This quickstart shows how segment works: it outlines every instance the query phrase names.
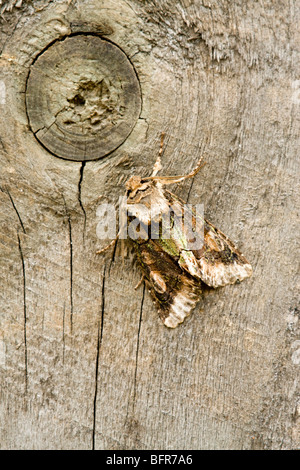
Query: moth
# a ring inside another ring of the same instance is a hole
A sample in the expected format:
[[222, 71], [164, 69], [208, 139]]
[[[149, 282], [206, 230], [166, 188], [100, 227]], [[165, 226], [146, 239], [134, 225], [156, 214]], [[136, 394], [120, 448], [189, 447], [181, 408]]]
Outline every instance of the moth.
[[[213, 288], [241, 282], [252, 274], [252, 266], [231, 240], [204, 218], [200, 218], [200, 228], [203, 234], [201, 247], [197, 249], [190, 248], [190, 241], [194, 228], [190, 226], [197, 217], [190, 209], [189, 225], [180, 224], [175, 227], [175, 219], [183, 212], [184, 202], [165, 187], [195, 177], [203, 165], [201, 158], [194, 170], [183, 176], [157, 176], [162, 167], [161, 160], [163, 141], [162, 135], [161, 147], [150, 177], [143, 177], [136, 175], [131, 176], [126, 183], [126, 206], [127, 210], [125, 223], [129, 224], [135, 221], [135, 226], [139, 225], [139, 233], [132, 240], [142, 272], [142, 278], [139, 284], [144, 281], [157, 307], [159, 315], [164, 325], [170, 328], [176, 328], [192, 311], [201, 297], [203, 283]], [[165, 238], [165, 232], [162, 228], [164, 215], [170, 212], [172, 207], [169, 230]], [[102, 253], [107, 249], [115, 244], [120, 235], [120, 231], [114, 241], [96, 253]], [[149, 230], [156, 226], [155, 235]]]

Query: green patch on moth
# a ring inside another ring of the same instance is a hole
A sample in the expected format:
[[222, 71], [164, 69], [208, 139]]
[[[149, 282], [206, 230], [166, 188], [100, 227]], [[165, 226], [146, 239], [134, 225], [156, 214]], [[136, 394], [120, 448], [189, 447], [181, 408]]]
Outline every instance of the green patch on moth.
[[172, 230], [172, 237], [177, 240], [177, 245], [179, 245], [182, 249], [186, 250], [188, 247], [188, 241], [185, 233], [182, 226], [179, 224], [175, 224]]
[[185, 256], [184, 258], [181, 252], [180, 255], [179, 260], [179, 264], [183, 263], [181, 264], [185, 265], [186, 263], [186, 258], [192, 259], [190, 260], [193, 261], [195, 257], [193, 252], [192, 251], [184, 250]]
[[153, 244], [149, 241], [147, 242], [146, 243], [147, 248], [148, 247], [150, 251], [154, 251], [153, 246]]
[[177, 246], [176, 245], [174, 240], [172, 239], [168, 239], [160, 238], [159, 241], [159, 243], [162, 247], [165, 252], [172, 256], [177, 257], [181, 254], [180, 253]]

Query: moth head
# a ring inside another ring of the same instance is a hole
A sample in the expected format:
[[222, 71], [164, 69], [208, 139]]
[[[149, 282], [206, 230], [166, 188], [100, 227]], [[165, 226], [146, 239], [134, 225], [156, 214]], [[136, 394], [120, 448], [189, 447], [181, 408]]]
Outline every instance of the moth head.
[[129, 178], [125, 185], [127, 192], [127, 203], [138, 203], [144, 198], [150, 194], [153, 188], [154, 182], [152, 181], [148, 181], [139, 176], [135, 175]]

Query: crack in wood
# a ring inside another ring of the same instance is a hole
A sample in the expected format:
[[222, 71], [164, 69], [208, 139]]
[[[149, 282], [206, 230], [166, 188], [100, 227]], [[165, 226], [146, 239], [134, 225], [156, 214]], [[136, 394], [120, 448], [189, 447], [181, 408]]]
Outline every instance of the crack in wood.
[[80, 175], [78, 185], [78, 201], [81, 209], [83, 213], [84, 219], [83, 240], [85, 238], [86, 224], [87, 215], [82, 202], [81, 195], [82, 185], [84, 169], [85, 168], [86, 162], [82, 162], [80, 169]]
[[0, 144], [2, 148], [3, 151], [7, 154], [8, 153], [4, 145], [2, 138], [0, 136]]
[[[109, 154], [118, 148], [130, 134], [140, 115], [142, 107], [141, 86], [133, 64], [121, 48], [107, 39], [100, 38], [98, 32], [73, 32], [73, 33], [56, 38], [34, 57], [25, 84], [25, 103], [29, 127], [38, 141], [47, 151], [60, 158], [77, 161], [96, 160]], [[53, 64], [55, 64], [55, 78], [59, 93], [53, 93]], [[111, 130], [107, 136], [107, 127]]]
[[19, 234], [17, 234], [18, 242], [18, 246], [21, 259], [22, 266], [23, 286], [23, 314], [24, 324], [23, 322], [24, 328], [24, 361], [25, 381], [25, 394], [27, 394], [28, 384], [28, 360], [27, 337], [27, 316], [26, 293], [26, 281], [25, 262], [20, 239]]
[[18, 211], [13, 199], [8, 189], [6, 187], [5, 191], [1, 186], [0, 188], [1, 192], [2, 192], [7, 194], [9, 198], [13, 208], [16, 213], [22, 229], [23, 233], [26, 234], [26, 231], [21, 217], [19, 211]]
[[116, 254], [117, 246], [119, 239], [117, 238], [113, 248], [110, 262], [109, 269], [109, 275], [110, 273], [111, 269], [113, 262], [114, 264]]
[[7, 193], [10, 199], [12, 205], [18, 217], [23, 233], [26, 234], [26, 231], [22, 220], [19, 212], [17, 209], [12, 197], [8, 189], [7, 188]]
[[[23, 335], [24, 341], [24, 358], [25, 390], [25, 394], [27, 394], [28, 384], [28, 359], [27, 336], [27, 316], [26, 293], [26, 279], [25, 264], [24, 257], [22, 249], [21, 240], [19, 234], [19, 230], [17, 230], [18, 247], [22, 265], [23, 289], [23, 323], [24, 337]], [[12, 206], [17, 216], [23, 233], [26, 234], [26, 232], [21, 216], [8, 189], [0, 187], [1, 192], [6, 193], [10, 200]]]
[[68, 221], [69, 241], [69, 245], [70, 251], [69, 249], [70, 256], [69, 266], [70, 274], [70, 330], [72, 336], [73, 326], [73, 250], [72, 235], [72, 231], [71, 218], [69, 213], [68, 215]]
[[[63, 194], [62, 193], [62, 197], [64, 204], [65, 216], [67, 219], [68, 226], [69, 244], [69, 261], [70, 283], [70, 288], [69, 292], [70, 302], [70, 333], [72, 337], [73, 325], [73, 312], [74, 308], [73, 297], [73, 251], [72, 232], [71, 217], [67, 207], [65, 198]], [[64, 314], [65, 316], [65, 311]]]
[[136, 397], [137, 377], [138, 363], [139, 348], [140, 340], [140, 336], [142, 317], [143, 307], [144, 303], [145, 293], [145, 282], [144, 282], [142, 295], [140, 311], [139, 321], [137, 337], [136, 352], [136, 361], [135, 365], [134, 382], [133, 402], [133, 415], [134, 413]]
[[95, 448], [95, 442], [96, 422], [97, 404], [98, 382], [99, 358], [103, 335], [104, 318], [105, 302], [105, 285], [106, 267], [106, 263], [103, 270], [102, 285], [101, 295], [102, 299], [101, 310], [101, 317], [98, 322], [97, 345], [96, 359], [95, 376], [95, 384], [93, 404], [93, 417], [92, 438], [92, 450], [96, 449]]

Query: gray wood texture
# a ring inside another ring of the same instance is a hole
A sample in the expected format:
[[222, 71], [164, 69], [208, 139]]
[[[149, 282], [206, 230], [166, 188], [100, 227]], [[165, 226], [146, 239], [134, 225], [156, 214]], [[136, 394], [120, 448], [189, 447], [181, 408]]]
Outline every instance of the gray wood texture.
[[97, 160], [118, 148], [126, 139], [135, 125], [141, 111], [141, 98], [139, 82], [135, 70], [123, 51], [114, 44], [94, 34], [84, 32], [58, 40], [48, 46], [37, 57], [31, 67], [26, 86], [26, 110], [32, 132], [44, 147], [56, 156], [70, 160], [81, 161]]
[[[126, 0], [33, 2], [1, 2], [4, 16], [0, 20], [0, 163], [1, 167], [0, 190], [0, 448], [7, 449], [299, 449], [299, 376], [300, 354], [299, 319], [299, 118], [300, 96], [299, 63], [299, 1], [259, 1]], [[145, 288], [133, 289], [141, 275], [129, 256], [123, 264], [119, 255], [99, 257], [94, 253], [107, 243], [96, 236], [96, 209], [101, 202], [116, 203], [124, 191], [124, 183], [131, 174], [149, 175], [159, 148], [160, 133], [167, 132], [163, 164], [165, 174], [183, 174], [192, 169], [202, 152], [207, 164], [194, 180], [174, 189], [175, 193], [192, 203], [203, 202], [207, 218], [237, 243], [254, 267], [253, 277], [238, 285], [206, 291], [196, 311], [178, 329], [170, 330], [163, 326]], [[120, 148], [102, 160], [84, 163], [61, 160], [43, 149], [29, 129], [25, 106], [26, 78], [32, 61], [49, 43], [72, 32], [72, 27], [82, 31], [96, 28], [125, 52], [137, 71], [142, 93], [142, 112], [132, 133]]]

